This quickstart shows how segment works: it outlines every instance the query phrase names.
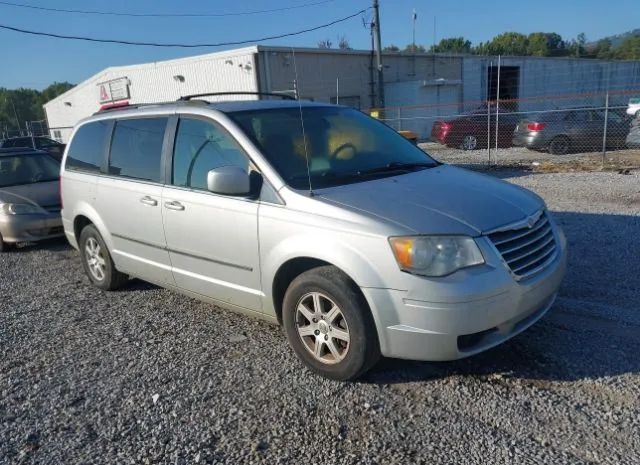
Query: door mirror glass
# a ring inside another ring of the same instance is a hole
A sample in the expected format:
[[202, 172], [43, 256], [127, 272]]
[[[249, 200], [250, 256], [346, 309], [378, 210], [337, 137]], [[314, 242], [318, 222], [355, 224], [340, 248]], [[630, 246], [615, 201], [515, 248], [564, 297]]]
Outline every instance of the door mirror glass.
[[245, 196], [250, 194], [251, 188], [250, 175], [244, 170], [237, 166], [223, 166], [208, 171], [207, 176], [207, 189], [213, 193], [225, 195]]

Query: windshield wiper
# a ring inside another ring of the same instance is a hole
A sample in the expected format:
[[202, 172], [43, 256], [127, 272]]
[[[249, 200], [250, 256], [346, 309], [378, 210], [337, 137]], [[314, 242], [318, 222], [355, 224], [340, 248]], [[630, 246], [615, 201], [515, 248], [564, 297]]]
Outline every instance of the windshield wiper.
[[401, 171], [411, 171], [418, 168], [432, 168], [436, 166], [432, 163], [419, 162], [411, 163], [391, 162], [386, 165], [379, 167], [359, 171], [358, 174], [363, 175], [375, 174], [388, 172]]

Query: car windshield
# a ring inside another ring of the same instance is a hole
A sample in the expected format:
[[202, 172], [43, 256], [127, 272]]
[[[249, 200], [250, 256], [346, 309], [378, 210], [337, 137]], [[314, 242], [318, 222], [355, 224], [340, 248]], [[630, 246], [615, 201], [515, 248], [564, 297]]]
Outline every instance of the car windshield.
[[245, 111], [230, 113], [230, 117], [247, 133], [287, 184], [296, 189], [309, 189], [309, 178], [313, 189], [353, 183], [438, 166], [436, 162], [424, 152], [386, 125], [356, 110], [342, 107], [304, 107], [300, 108], [295, 107]]
[[48, 155], [34, 154], [22, 154], [13, 156], [0, 156], [0, 187], [5, 187], [29, 184], [40, 182], [48, 182], [58, 180], [60, 167], [58, 163]]

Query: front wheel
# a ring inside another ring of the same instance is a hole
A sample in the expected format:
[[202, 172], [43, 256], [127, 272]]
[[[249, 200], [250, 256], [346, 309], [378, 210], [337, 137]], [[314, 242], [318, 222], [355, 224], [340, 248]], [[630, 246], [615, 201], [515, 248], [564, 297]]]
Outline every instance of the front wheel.
[[97, 287], [104, 290], [114, 290], [123, 286], [128, 281], [128, 276], [120, 272], [116, 269], [111, 256], [104, 241], [96, 228], [92, 225], [88, 225], [81, 231], [79, 243], [84, 268], [85, 272], [92, 283]]
[[338, 269], [332, 266], [322, 266], [303, 273], [292, 282], [286, 292], [283, 304], [283, 318], [284, 328], [289, 342], [299, 359], [309, 368], [325, 377], [337, 380], [349, 380], [357, 378], [375, 364], [380, 355], [376, 330], [368, 305], [352, 280]]

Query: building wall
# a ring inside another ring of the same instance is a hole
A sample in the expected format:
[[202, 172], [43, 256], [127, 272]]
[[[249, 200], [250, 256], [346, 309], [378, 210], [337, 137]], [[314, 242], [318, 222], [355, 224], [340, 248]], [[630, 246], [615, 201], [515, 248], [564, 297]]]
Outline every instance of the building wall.
[[[550, 109], [588, 105], [604, 105], [604, 96], [608, 88], [610, 92], [610, 104], [615, 105], [625, 104], [629, 97], [628, 90], [640, 90], [640, 61], [606, 61], [587, 59], [521, 57], [502, 57], [500, 66], [516, 66], [520, 68], [519, 81], [519, 95], [518, 110], [526, 111]], [[465, 103], [463, 112], [476, 107], [487, 99], [488, 69], [491, 65], [497, 66], [497, 57], [465, 57], [463, 68], [463, 99]]]
[[[288, 92], [292, 94], [296, 82], [300, 97], [325, 102], [335, 102], [338, 95], [338, 103], [350, 104], [358, 100], [360, 109], [367, 109], [373, 107], [370, 69], [371, 61], [370, 53], [362, 51], [349, 51], [314, 49], [294, 49], [279, 47], [260, 48], [259, 58], [260, 80], [261, 90], [269, 92]], [[460, 57], [443, 57], [423, 54], [415, 56], [397, 53], [391, 53], [383, 55], [385, 85], [401, 82], [416, 81], [433, 81], [437, 79], [461, 80], [462, 62]], [[386, 105], [409, 105], [417, 103], [412, 95], [405, 95], [406, 98], [386, 100]], [[378, 92], [375, 85], [373, 91]]]
[[[51, 134], [55, 136], [58, 130], [63, 142], [67, 142], [73, 127], [78, 121], [98, 111], [100, 107], [99, 84], [113, 79], [127, 78], [129, 82], [130, 103], [151, 103], [175, 100], [184, 95], [208, 92], [239, 91], [258, 91], [255, 55], [256, 47], [167, 61], [129, 66], [109, 68], [81, 83], [69, 91], [44, 105]], [[184, 82], [180, 81], [176, 76], [183, 76]]]

